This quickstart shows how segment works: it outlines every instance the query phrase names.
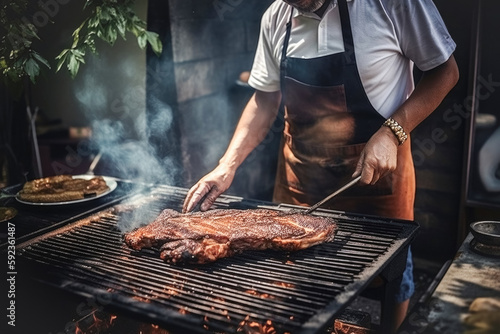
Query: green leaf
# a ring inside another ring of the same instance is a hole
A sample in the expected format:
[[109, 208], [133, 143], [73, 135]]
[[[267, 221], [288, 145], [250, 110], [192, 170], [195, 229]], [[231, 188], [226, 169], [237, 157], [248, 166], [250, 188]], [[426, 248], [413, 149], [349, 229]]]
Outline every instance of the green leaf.
[[74, 39], [73, 43], [72, 48], [74, 48], [78, 45], [80, 38], [80, 33], [88, 20], [89, 19], [85, 19], [82, 23], [72, 34], [72, 35]]
[[84, 59], [83, 61], [85, 55], [85, 51], [82, 49], [71, 49], [71, 53], [81, 62], [84, 63]]
[[162, 43], [160, 39], [158, 34], [154, 32], [148, 31], [146, 31], [147, 40], [151, 46], [152, 49], [154, 53], [158, 56], [160, 56], [162, 52]]
[[40, 71], [39, 65], [38, 64], [33, 58], [29, 58], [26, 62], [24, 66], [24, 69], [26, 73], [30, 78], [30, 79], [34, 84], [36, 82], [36, 78], [38, 75]]
[[107, 30], [106, 37], [107, 37], [106, 41], [110, 44], [113, 45], [114, 43], [117, 39], [118, 34], [116, 29], [111, 25], [108, 25]]
[[7, 36], [10, 43], [10, 47], [14, 49], [18, 50], [24, 47], [28, 47], [32, 44], [30, 40], [25, 38], [14, 29], [12, 29], [8, 34]]
[[109, 21], [111, 18], [111, 16], [109, 12], [107, 7], [102, 7], [100, 6], [96, 8], [96, 12], [97, 16], [100, 21]]
[[57, 72], [61, 69], [62, 65], [66, 62], [68, 55], [68, 53], [69, 49], [65, 49], [55, 58], [58, 59], [57, 67], [56, 68], [56, 72]]
[[21, 79], [19, 73], [18, 73], [15, 71], [10, 70], [10, 71], [7, 72], [7, 75], [10, 81], [15, 83], [20, 81]]
[[20, 57], [13, 63], [12, 68], [17, 71], [21, 71], [20, 72], [24, 70], [24, 65], [26, 61], [27, 60], [23, 57]]
[[97, 33], [96, 34], [98, 38], [103, 39], [101, 40], [105, 40], [105, 32], [103, 30], [102, 26], [100, 26], [96, 29]]
[[74, 54], [69, 54], [68, 57], [68, 69], [72, 78], [75, 78], [79, 70], [80, 64], [80, 62], [79, 62]]
[[85, 9], [91, 6], [93, 2], [92, 0], [87, 0], [86, 3], [85, 3], [83, 8]]
[[116, 22], [116, 26], [117, 30], [121, 37], [125, 40], [126, 38], [125, 34], [126, 32], [126, 23], [124, 19], [123, 19]]
[[145, 33], [143, 33], [138, 36], [137, 37], [138, 43], [140, 48], [143, 49], [146, 47], [147, 39], [147, 34]]
[[37, 34], [37, 29], [33, 24], [29, 23], [30, 24], [22, 24], [20, 28], [21, 28], [21, 32], [24, 38], [30, 39], [35, 38], [40, 40], [39, 36]]
[[94, 32], [90, 32], [86, 37], [84, 43], [84, 44], [93, 54], [97, 53], [97, 51], [95, 43], [95, 37], [94, 39], [95, 34]]
[[145, 32], [145, 28], [134, 18], [133, 19], [128, 21], [127, 28], [130, 32], [132, 32], [135, 36], [139, 37], [141, 35]]
[[89, 18], [88, 25], [89, 28], [96, 28], [99, 24], [99, 18], [98, 20], [97, 16], [91, 16], [93, 17]]
[[115, 8], [111, 7], [107, 8], [107, 13], [109, 16], [111, 21], [111, 19], [116, 19], [117, 15], [117, 12]]
[[6, 58], [1, 57], [0, 60], [0, 68], [2, 69], [6, 69], [8, 67], [6, 62], [5, 59]]
[[34, 59], [35, 59], [40, 63], [44, 65], [48, 68], [50, 69], [51, 68], [49, 63], [46, 59], [36, 52], [34, 51], [32, 51], [32, 55]]
[[66, 57], [68, 52], [69, 52], [70, 49], [65, 49], [54, 59], [59, 59], [59, 60], [63, 58], [64, 57]]

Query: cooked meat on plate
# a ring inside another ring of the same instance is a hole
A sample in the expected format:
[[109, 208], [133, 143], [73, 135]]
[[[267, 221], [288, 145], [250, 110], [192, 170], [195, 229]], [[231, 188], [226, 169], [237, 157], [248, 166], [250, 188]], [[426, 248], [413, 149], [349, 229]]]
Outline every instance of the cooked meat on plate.
[[110, 189], [103, 177], [99, 176], [93, 177], [89, 179], [81, 178], [74, 178], [70, 175], [58, 175], [34, 180], [25, 183], [22, 190], [18, 194], [19, 199], [29, 202], [40, 203], [47, 203], [62, 202], [82, 199], [104, 193]]

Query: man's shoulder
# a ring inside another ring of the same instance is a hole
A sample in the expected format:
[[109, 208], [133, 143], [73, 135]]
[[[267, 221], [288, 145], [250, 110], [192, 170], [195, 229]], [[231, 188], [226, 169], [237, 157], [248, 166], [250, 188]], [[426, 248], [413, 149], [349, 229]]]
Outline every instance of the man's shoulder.
[[433, 0], [373, 0], [379, 2], [383, 5], [387, 12], [391, 13], [394, 15], [403, 15], [403, 13], [411, 13], [419, 8], [420, 9], [427, 10], [431, 9], [435, 6]]

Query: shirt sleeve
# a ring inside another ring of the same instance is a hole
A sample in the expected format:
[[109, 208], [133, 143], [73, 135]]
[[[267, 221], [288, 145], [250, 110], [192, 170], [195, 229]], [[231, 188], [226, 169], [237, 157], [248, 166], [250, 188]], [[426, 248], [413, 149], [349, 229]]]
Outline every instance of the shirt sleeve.
[[276, 29], [273, 25], [272, 13], [271, 6], [264, 14], [261, 20], [261, 25], [259, 39], [250, 76], [248, 83], [252, 88], [266, 92], [272, 92], [280, 90], [280, 59], [276, 58], [275, 46], [271, 37]]
[[412, 60], [420, 70], [425, 71], [432, 69], [446, 62], [455, 50], [456, 45], [449, 33], [441, 16], [432, 0], [384, 0], [387, 12], [394, 24], [396, 34], [400, 43], [401, 49], [405, 56]]

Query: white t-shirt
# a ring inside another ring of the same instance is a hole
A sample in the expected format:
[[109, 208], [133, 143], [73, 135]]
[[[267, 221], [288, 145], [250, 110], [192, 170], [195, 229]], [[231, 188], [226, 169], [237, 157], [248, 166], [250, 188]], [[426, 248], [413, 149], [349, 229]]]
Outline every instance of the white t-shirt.
[[[354, 42], [358, 70], [367, 95], [374, 108], [384, 117], [389, 117], [407, 98], [414, 89], [412, 70], [414, 64], [423, 71], [429, 70], [448, 60], [456, 46], [449, 34], [443, 21], [432, 0], [348, 0], [348, 5]], [[249, 81], [250, 86], [260, 91], [271, 92], [280, 90], [280, 61], [286, 30], [286, 24], [289, 20], [292, 8], [281, 0], [276, 0], [267, 10], [262, 17], [260, 37]], [[291, 35], [287, 52], [287, 57], [304, 58], [313, 58], [344, 51], [339, 12], [336, 0], [332, 0], [322, 18], [313, 13], [300, 13], [294, 8]]]

